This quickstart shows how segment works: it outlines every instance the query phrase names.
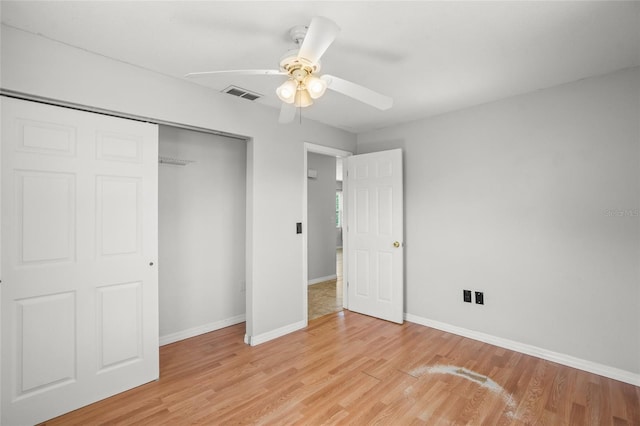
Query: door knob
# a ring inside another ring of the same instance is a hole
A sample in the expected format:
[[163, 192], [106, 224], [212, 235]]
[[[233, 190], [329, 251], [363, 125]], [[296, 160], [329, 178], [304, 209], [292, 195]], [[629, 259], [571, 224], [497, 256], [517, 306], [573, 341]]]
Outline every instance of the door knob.
[[400, 243], [397, 241], [396, 240], [393, 244], [394, 247], [396, 248], [400, 247]]

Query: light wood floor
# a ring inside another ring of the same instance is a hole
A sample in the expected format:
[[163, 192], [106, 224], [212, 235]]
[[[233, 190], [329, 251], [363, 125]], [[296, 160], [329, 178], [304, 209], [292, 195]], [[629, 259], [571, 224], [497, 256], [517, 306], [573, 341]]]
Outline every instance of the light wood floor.
[[302, 424], [400, 425], [415, 424], [442, 425], [457, 424], [494, 425], [640, 425], [640, 388], [532, 357], [412, 323], [399, 325], [346, 311], [312, 320], [307, 328], [255, 347], [243, 344], [244, 323], [162, 347], [160, 351], [161, 379], [50, 421], [46, 425], [146, 424], [151, 425], [205, 424], [209, 425], [270, 424]]

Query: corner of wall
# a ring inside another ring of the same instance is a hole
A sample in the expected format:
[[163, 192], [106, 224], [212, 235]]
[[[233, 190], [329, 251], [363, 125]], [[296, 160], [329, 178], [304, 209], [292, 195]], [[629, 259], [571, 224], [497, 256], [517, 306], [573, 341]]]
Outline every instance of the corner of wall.
[[269, 341], [301, 329], [305, 328], [307, 325], [306, 321], [301, 321], [261, 334], [253, 336], [249, 334], [245, 335], [245, 343], [255, 346]]

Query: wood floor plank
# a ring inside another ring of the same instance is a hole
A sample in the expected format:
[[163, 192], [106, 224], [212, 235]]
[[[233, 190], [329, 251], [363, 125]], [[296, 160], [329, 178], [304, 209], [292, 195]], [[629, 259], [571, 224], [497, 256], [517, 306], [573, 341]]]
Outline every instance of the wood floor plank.
[[191, 424], [220, 425], [342, 424], [419, 425], [459, 424], [480, 425], [640, 425], [640, 389], [634, 386], [412, 323], [399, 325], [346, 311], [314, 319], [305, 329], [255, 347], [243, 344], [244, 325], [240, 324], [161, 347], [160, 353], [161, 376], [158, 380], [43, 423], [47, 425], [176, 425]]

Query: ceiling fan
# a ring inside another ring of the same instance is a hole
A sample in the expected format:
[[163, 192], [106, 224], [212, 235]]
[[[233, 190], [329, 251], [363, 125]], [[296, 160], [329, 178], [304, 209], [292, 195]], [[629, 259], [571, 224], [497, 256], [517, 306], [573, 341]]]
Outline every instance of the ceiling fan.
[[286, 81], [276, 89], [276, 94], [283, 103], [280, 112], [279, 123], [287, 123], [293, 121], [297, 107], [301, 108], [309, 106], [329, 89], [340, 93], [381, 110], [389, 109], [393, 104], [393, 99], [357, 84], [328, 74], [318, 76], [321, 67], [320, 59], [334, 40], [340, 31], [336, 23], [324, 17], [314, 17], [308, 27], [304, 26], [297, 26], [290, 29], [289, 33], [297, 47], [288, 51], [280, 60], [280, 66], [278, 70], [268, 69], [234, 70], [195, 72], [186, 74], [185, 77], [197, 77], [214, 74], [259, 75], [282, 75], [288, 77]]

